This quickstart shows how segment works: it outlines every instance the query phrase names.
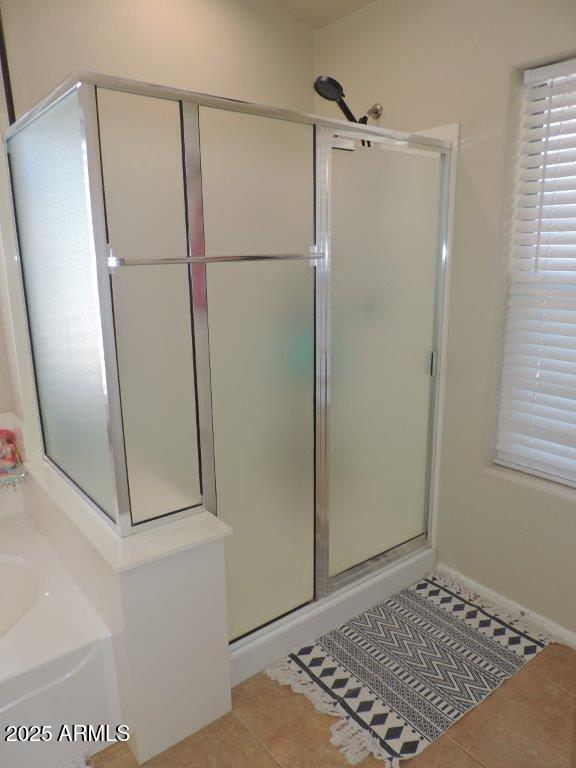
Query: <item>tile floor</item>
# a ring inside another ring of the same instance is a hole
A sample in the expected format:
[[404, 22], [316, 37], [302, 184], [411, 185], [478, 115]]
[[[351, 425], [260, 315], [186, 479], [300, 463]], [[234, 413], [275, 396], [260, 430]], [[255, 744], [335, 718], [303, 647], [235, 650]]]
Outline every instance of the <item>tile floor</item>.
[[[576, 768], [576, 651], [560, 645], [553, 645], [547, 648], [420, 755], [405, 762], [406, 768]], [[318, 714], [305, 698], [259, 674], [235, 688], [233, 692], [233, 712], [146, 763], [145, 768], [294, 768], [336, 768], [346, 766], [346, 760], [329, 743], [331, 716]], [[115, 745], [93, 758], [95, 768], [138, 768], [126, 745]], [[361, 768], [381, 768], [382, 763], [370, 757], [361, 764]]]

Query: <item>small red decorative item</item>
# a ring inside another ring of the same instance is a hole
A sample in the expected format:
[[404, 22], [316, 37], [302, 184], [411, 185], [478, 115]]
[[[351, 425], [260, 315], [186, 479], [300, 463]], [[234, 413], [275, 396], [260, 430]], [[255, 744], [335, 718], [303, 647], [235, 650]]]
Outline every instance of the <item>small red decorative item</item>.
[[20, 461], [17, 448], [15, 435], [13, 431], [6, 429], [0, 429], [0, 475], [8, 474], [9, 470], [17, 466]]

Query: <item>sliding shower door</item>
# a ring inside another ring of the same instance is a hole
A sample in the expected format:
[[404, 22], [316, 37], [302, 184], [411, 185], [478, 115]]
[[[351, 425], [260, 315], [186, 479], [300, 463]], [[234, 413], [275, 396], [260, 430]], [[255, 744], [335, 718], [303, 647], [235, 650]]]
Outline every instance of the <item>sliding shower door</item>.
[[387, 142], [362, 145], [360, 140], [347, 140], [331, 151], [331, 338], [328, 448], [329, 506], [329, 576], [335, 576], [424, 533], [426, 526], [435, 312], [439, 251], [441, 156], [436, 152], [422, 151]]

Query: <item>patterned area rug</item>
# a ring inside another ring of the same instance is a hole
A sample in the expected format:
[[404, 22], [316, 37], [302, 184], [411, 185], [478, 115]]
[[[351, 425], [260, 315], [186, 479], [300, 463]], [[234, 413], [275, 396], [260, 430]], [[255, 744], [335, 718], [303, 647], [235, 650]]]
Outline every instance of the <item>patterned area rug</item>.
[[392, 768], [419, 753], [460, 718], [478, 704], [548, 644], [548, 638], [488, 604], [477, 594], [439, 573], [435, 573], [401, 591], [275, 664], [266, 674], [305, 696], [321, 711], [339, 718], [332, 728], [332, 744], [340, 748], [350, 764], [357, 764], [371, 753]]

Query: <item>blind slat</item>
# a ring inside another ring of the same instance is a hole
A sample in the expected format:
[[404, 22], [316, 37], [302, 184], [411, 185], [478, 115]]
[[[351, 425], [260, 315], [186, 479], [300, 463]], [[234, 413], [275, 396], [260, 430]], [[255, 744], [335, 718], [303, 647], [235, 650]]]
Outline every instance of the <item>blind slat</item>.
[[552, 113], [560, 109], [565, 109], [576, 104], [576, 91], [546, 97], [541, 94], [537, 99], [527, 99], [526, 106], [524, 112], [528, 115], [540, 114], [549, 112]]
[[533, 106], [528, 112], [528, 117], [524, 120], [523, 127], [528, 128], [538, 127], [546, 125], [546, 119], [552, 127], [559, 123], [566, 122], [570, 120], [576, 120], [576, 98], [573, 104], [564, 104], [553, 110], [545, 110], [541, 112], [534, 113]]
[[536, 227], [536, 231], [531, 232], [519, 231], [515, 231], [512, 242], [516, 245], [535, 245], [539, 243], [541, 247], [549, 245], [576, 245], [576, 231], [567, 230], [565, 231], [539, 231]]
[[560, 95], [570, 95], [576, 93], [576, 75], [559, 78], [552, 78], [550, 81], [533, 86], [529, 88], [528, 96], [529, 100], [535, 100], [548, 99], [553, 96]]
[[[574, 164], [576, 161], [576, 151], [565, 148], [562, 150], [546, 152], [546, 159], [541, 151], [534, 148], [534, 152], [526, 152], [521, 167], [527, 169], [544, 168], [545, 165], [550, 166], [560, 166], [568, 164]], [[541, 172], [541, 178], [544, 176]]]
[[535, 206], [527, 208], [518, 205], [516, 211], [516, 217], [518, 221], [533, 220], [544, 222], [547, 221], [554, 222], [567, 219], [576, 220], [576, 205], [547, 205]]
[[[556, 178], [561, 178], [565, 177], [576, 176], [576, 162], [572, 162], [547, 168], [546, 180], [550, 180]], [[542, 174], [541, 169], [533, 166], [521, 171], [520, 176], [520, 181], [535, 181], [542, 182]]]
[[521, 182], [518, 189], [519, 194], [525, 195], [545, 193], [544, 194], [566, 191], [574, 192], [576, 178], [568, 177], [558, 177], [548, 178], [543, 181], [538, 177]]
[[576, 257], [576, 245], [544, 243], [540, 242], [540, 245], [515, 245], [512, 250], [512, 258], [528, 258], [533, 259], [537, 258], [544, 259], [548, 258], [560, 260], [568, 259], [572, 259]]
[[540, 122], [540, 126], [525, 129], [523, 133], [524, 141], [530, 143], [524, 149], [531, 149], [532, 143], [538, 140], [543, 140], [547, 142], [563, 138], [567, 138], [574, 135], [576, 131], [576, 120], [562, 119], [564, 111], [557, 115], [558, 122], [552, 124], [546, 121], [549, 116], [546, 112], [539, 118]]
[[509, 307], [520, 308], [518, 307], [537, 308], [564, 310], [576, 310], [576, 297], [564, 295], [561, 295], [561, 291], [551, 295], [532, 293], [528, 294], [514, 293], [510, 294], [508, 303]]
[[516, 402], [520, 408], [526, 405], [536, 408], [540, 407], [548, 409], [552, 409], [557, 413], [569, 414], [570, 416], [576, 418], [576, 401], [544, 393], [538, 391], [528, 390], [512, 386], [505, 386], [502, 391], [502, 402]]
[[555, 232], [559, 231], [570, 232], [576, 232], [576, 219], [564, 218], [563, 219], [553, 218], [549, 220], [535, 218], [530, 220], [526, 219], [518, 220], [515, 225], [516, 232]]
[[541, 189], [542, 185], [535, 186], [535, 188], [525, 193], [519, 195], [518, 200], [519, 206], [529, 208], [544, 205], [558, 205], [571, 204], [576, 202], [576, 193], [573, 189], [567, 190], [559, 190]]

